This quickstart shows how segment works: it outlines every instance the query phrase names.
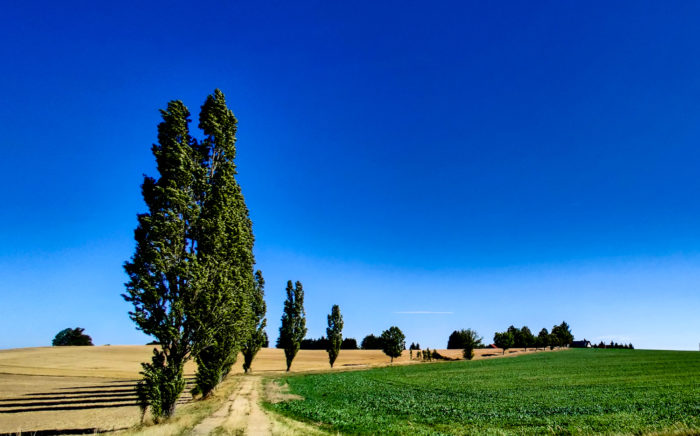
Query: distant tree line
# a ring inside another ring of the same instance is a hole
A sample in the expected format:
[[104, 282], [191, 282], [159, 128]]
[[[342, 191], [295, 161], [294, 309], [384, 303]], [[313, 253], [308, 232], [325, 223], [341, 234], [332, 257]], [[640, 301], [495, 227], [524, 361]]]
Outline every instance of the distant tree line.
[[511, 325], [506, 331], [494, 333], [494, 345], [502, 349], [504, 354], [507, 349], [512, 348], [536, 348], [534, 349], [550, 347], [552, 349], [555, 347], [568, 346], [573, 340], [573, 336], [567, 323], [564, 321], [559, 325], [555, 325], [550, 333], [546, 328], [542, 328], [537, 336], [534, 336], [528, 327], [517, 328]]
[[361, 345], [361, 349], [366, 350], [381, 350], [383, 347], [383, 345], [381, 337], [378, 337], [373, 334], [369, 334], [362, 339]]
[[[326, 350], [330, 343], [328, 339], [324, 336], [317, 339], [308, 338], [303, 339], [300, 344], [300, 350]], [[342, 338], [340, 349], [343, 350], [358, 350], [359, 348], [356, 339], [352, 338]], [[281, 348], [278, 341], [277, 348]]]
[[634, 347], [632, 343], [626, 344], [619, 344], [615, 342], [611, 341], [609, 344], [605, 344], [602, 340], [599, 344], [595, 344], [591, 346], [594, 348], [613, 349], [634, 349]]
[[[375, 336], [374, 334], [370, 334], [364, 337], [361, 343], [361, 349], [366, 350], [383, 350], [388, 346], [393, 347], [397, 347], [397, 344], [401, 344], [401, 351], [406, 350], [405, 337], [399, 328], [394, 326], [384, 332], [379, 336]], [[420, 346], [412, 343], [410, 350], [419, 350]], [[394, 336], [402, 339], [397, 341]]]

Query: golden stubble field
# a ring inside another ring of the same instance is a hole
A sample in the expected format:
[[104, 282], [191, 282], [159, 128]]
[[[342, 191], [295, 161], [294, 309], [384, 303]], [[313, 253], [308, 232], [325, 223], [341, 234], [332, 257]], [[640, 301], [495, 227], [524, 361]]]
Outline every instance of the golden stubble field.
[[[153, 346], [98, 346], [94, 347], [48, 347], [0, 350], [0, 435], [51, 430], [70, 430], [80, 433], [128, 428], [138, 423], [140, 418], [139, 410], [135, 403], [134, 386], [139, 378], [140, 363], [150, 360]], [[337, 371], [387, 365], [390, 359], [379, 350], [342, 350], [333, 370]], [[285, 371], [284, 350], [267, 348], [260, 351], [253, 363], [253, 372], [257, 375], [274, 375]], [[326, 351], [321, 350], [300, 350], [293, 363], [291, 372], [310, 372], [330, 370]], [[476, 350], [476, 359], [500, 357], [500, 350]], [[410, 359], [406, 350], [401, 357], [394, 360], [394, 364], [412, 364], [420, 362]], [[437, 350], [443, 355], [453, 358], [461, 358], [461, 350]], [[194, 363], [190, 361], [185, 368], [186, 377], [191, 379], [196, 369]], [[241, 357], [232, 372], [242, 374]], [[181, 399], [182, 405], [192, 399], [186, 392]], [[523, 350], [509, 350], [508, 355], [522, 354]]]

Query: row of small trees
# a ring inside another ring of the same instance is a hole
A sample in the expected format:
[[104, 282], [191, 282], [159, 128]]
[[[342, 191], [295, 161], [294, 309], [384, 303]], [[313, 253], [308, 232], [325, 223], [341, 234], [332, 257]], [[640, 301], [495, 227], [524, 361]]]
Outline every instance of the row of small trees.
[[[285, 301], [277, 347], [284, 349], [286, 360], [286, 371], [290, 370], [292, 363], [301, 346], [307, 331], [304, 304], [304, 294], [301, 282], [297, 281], [293, 287], [290, 279], [287, 284], [286, 291], [287, 297]], [[329, 356], [329, 362], [332, 369], [343, 343], [342, 332], [344, 325], [343, 319], [338, 305], [333, 305], [327, 319], [328, 326], [326, 330], [326, 337], [324, 338], [325, 348]]]
[[[304, 343], [307, 330], [304, 306], [304, 296], [302, 284], [298, 282], [293, 286], [290, 280], [286, 289], [287, 297], [285, 301], [277, 347], [284, 349], [286, 359], [287, 371], [289, 371], [296, 355]], [[342, 333], [344, 322], [338, 305], [333, 305], [330, 313], [327, 317], [326, 336], [318, 340], [312, 340], [306, 343], [319, 350], [322, 345], [328, 353], [330, 366], [332, 368], [344, 344], [348, 344], [346, 348], [357, 349], [357, 344], [355, 340], [343, 340]], [[392, 362], [395, 357], [399, 357], [405, 348], [405, 336], [398, 327], [392, 326], [377, 337], [369, 334], [362, 342], [362, 349], [381, 349], [390, 357]]]
[[602, 340], [599, 344], [595, 344], [592, 346], [593, 348], [614, 349], [634, 349], [634, 347], [632, 343], [626, 344], [622, 344], [612, 341], [608, 344], [605, 344]]
[[[550, 334], [545, 327], [540, 332], [536, 338], [526, 325], [521, 328], [517, 328], [511, 325], [505, 332], [496, 332], [494, 336], [494, 345], [502, 349], [504, 354], [507, 349], [512, 348], [522, 348], [526, 349], [530, 347], [541, 348], [549, 346], [551, 347], [569, 345], [573, 340], [573, 336], [567, 323], [563, 321], [561, 324], [553, 327]], [[483, 339], [477, 332], [471, 329], [463, 329], [452, 332], [448, 339], [447, 349], [462, 349], [464, 358], [469, 360], [473, 358], [474, 354], [474, 349], [484, 348]]]
[[573, 340], [573, 336], [567, 323], [564, 321], [559, 325], [554, 325], [550, 334], [546, 328], [542, 328], [537, 336], [534, 336], [528, 327], [517, 328], [511, 325], [505, 332], [496, 332], [494, 336], [494, 343], [497, 347], [502, 349], [504, 354], [507, 349], [512, 348], [545, 348], [549, 346], [551, 348], [570, 345]]
[[[329, 342], [325, 336], [320, 336], [322, 337], [316, 339], [310, 338], [306, 338], [302, 340], [300, 346], [300, 350], [327, 350]], [[352, 338], [343, 338], [340, 349], [343, 350], [358, 350], [359, 348], [356, 339]]]
[[[290, 370], [292, 363], [301, 346], [307, 331], [304, 304], [304, 294], [302, 284], [298, 280], [293, 287], [292, 282], [288, 281], [286, 289], [287, 297], [285, 301], [277, 347], [284, 349], [286, 360], [286, 371]], [[332, 368], [341, 348], [343, 342], [342, 333], [344, 322], [338, 305], [333, 305], [327, 318], [328, 326], [326, 330], [325, 348], [329, 356], [329, 363]]]

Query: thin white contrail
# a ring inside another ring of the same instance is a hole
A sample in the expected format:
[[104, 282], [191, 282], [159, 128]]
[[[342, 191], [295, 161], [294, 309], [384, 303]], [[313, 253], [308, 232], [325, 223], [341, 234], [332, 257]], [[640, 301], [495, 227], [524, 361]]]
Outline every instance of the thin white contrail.
[[431, 311], [430, 311], [401, 311], [397, 312], [393, 312], [396, 314], [453, 314], [454, 312]]

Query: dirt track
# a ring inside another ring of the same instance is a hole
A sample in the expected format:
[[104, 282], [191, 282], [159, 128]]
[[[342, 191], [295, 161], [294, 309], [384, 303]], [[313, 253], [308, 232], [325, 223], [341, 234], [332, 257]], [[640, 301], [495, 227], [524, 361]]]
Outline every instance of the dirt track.
[[260, 377], [242, 377], [236, 389], [224, 406], [208, 418], [203, 421], [193, 429], [192, 435], [208, 435], [218, 428], [224, 428], [237, 434], [245, 430], [248, 434], [261, 435], [272, 434], [272, 423], [260, 406], [259, 399], [261, 388], [261, 382]]
[[[241, 376], [237, 387], [223, 407], [195, 427], [190, 434], [196, 436], [202, 436], [217, 433], [258, 436], [306, 435], [327, 434], [310, 425], [288, 419], [281, 416], [268, 413], [261, 407], [260, 403], [263, 395], [262, 380], [260, 376]], [[278, 389], [273, 388], [273, 392], [269, 391], [265, 393], [269, 400], [276, 401], [287, 399], [294, 396], [286, 394]]]

